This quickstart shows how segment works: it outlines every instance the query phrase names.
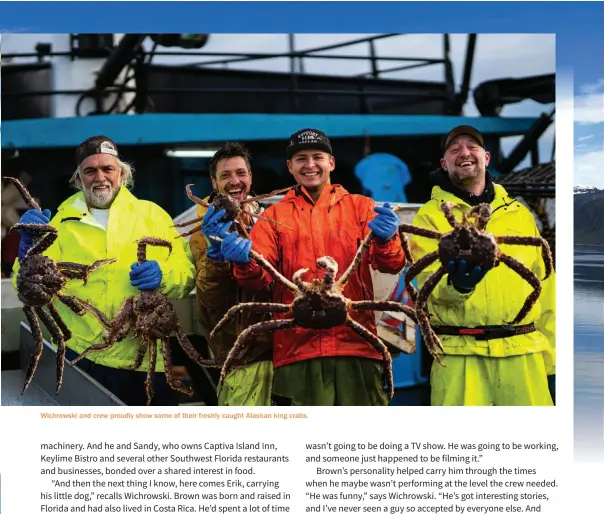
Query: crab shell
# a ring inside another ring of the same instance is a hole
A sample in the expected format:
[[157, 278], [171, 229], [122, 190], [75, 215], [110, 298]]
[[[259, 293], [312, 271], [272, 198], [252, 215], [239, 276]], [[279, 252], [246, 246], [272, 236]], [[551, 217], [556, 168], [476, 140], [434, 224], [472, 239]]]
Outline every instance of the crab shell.
[[213, 200], [212, 204], [213, 204], [217, 212], [223, 209], [226, 211], [225, 215], [222, 220], [228, 221], [232, 221], [238, 218], [238, 216], [242, 213], [242, 209], [238, 200], [236, 200], [227, 195], [221, 194], [217, 194]]
[[50, 303], [55, 296], [66, 285], [66, 280], [51, 259], [43, 255], [36, 254], [28, 256], [22, 261], [20, 271], [17, 277], [17, 290], [26, 304], [33, 307], [44, 306]]
[[480, 231], [474, 227], [458, 227], [441, 238], [439, 244], [439, 258], [442, 265], [446, 269], [450, 261], [464, 259], [468, 264], [468, 270], [475, 266], [479, 266], [484, 270], [489, 270], [495, 267], [497, 263], [497, 256], [499, 251], [494, 236], [491, 234]]

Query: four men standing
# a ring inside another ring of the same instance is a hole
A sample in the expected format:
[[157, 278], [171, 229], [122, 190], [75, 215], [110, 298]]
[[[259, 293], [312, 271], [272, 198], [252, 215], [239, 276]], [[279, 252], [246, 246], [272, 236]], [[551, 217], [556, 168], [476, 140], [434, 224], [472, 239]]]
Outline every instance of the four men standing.
[[[330, 180], [336, 164], [328, 136], [316, 129], [302, 129], [291, 136], [286, 152], [287, 166], [297, 184], [281, 201], [265, 210], [261, 215], [280, 224], [244, 216], [250, 240], [224, 219], [225, 211], [198, 207], [202, 230], [191, 237], [190, 250], [176, 238], [169, 216], [156, 205], [136, 199], [124, 187], [130, 180], [129, 168], [118, 160], [116, 144], [102, 135], [85, 141], [78, 150], [78, 167], [73, 180], [82, 191], [63, 203], [51, 223], [60, 230], [59, 241], [45, 253], [54, 259], [88, 262], [117, 256], [115, 265], [95, 272], [85, 287], [73, 282], [70, 293], [85, 299], [112, 318], [124, 297], [135, 294], [134, 289], [156, 288], [173, 298], [185, 296], [193, 286], [194, 261], [196, 269], [197, 301], [203, 332], [217, 360], [224, 360], [240, 332], [270, 315], [240, 314], [213, 339], [208, 335], [231, 306], [245, 302], [291, 303], [292, 293], [277, 282], [250, 257], [250, 248], [263, 255], [280, 273], [289, 278], [299, 269], [308, 268], [303, 280], [321, 277], [315, 259], [330, 254], [343, 272], [349, 266], [365, 236], [372, 230], [375, 236], [368, 253], [342, 293], [351, 300], [373, 300], [371, 269], [397, 275], [406, 264], [398, 230], [399, 219], [388, 204], [377, 206], [371, 198], [350, 193]], [[388, 405], [382, 377], [382, 356], [351, 329], [340, 326], [320, 331], [297, 328], [257, 335], [243, 357], [244, 366], [230, 372], [219, 392], [219, 405]], [[546, 376], [555, 373], [554, 296], [555, 276], [545, 282], [541, 298], [522, 323], [534, 323], [534, 331], [485, 341], [465, 335], [441, 335], [446, 366], [434, 363], [431, 380], [433, 405], [551, 405]], [[456, 218], [479, 203], [491, 203], [494, 212], [486, 231], [501, 234], [539, 236], [532, 214], [505, 192], [485, 170], [490, 158], [482, 137], [473, 127], [461, 126], [447, 135], [440, 170], [433, 173], [432, 199], [420, 209], [413, 224], [442, 232], [451, 230], [439, 206], [443, 201], [454, 201]], [[432, 324], [463, 328], [500, 325], [513, 318], [529, 292], [527, 283], [502, 265], [492, 270], [468, 269], [465, 261], [451, 261], [448, 277], [440, 282], [429, 299]], [[212, 159], [210, 169], [213, 191], [244, 201], [251, 193], [252, 175], [248, 150], [238, 143], [226, 143]], [[115, 369], [134, 362], [137, 342], [127, 339], [105, 352], [94, 354], [96, 360], [86, 371], [109, 368], [118, 373], [145, 374]], [[102, 339], [102, 329], [95, 320], [62, 313], [75, 336], [67, 343], [78, 353]], [[170, 258], [160, 249], [148, 249], [151, 261], [136, 267], [136, 244], [127, 244], [144, 235], [167, 238], [175, 247]], [[504, 249], [542, 278], [544, 270], [539, 247], [509, 247]], [[412, 254], [416, 260], [436, 249], [437, 240], [412, 236]], [[373, 311], [360, 311], [353, 317], [375, 335], [376, 329]], [[29, 210], [20, 222], [47, 223], [50, 216]], [[420, 287], [435, 270], [430, 267], [417, 277]], [[24, 230], [19, 261], [27, 250], [28, 238]], [[145, 388], [128, 385], [134, 395]], [[119, 396], [130, 395], [118, 387], [114, 391]], [[251, 203], [250, 207], [258, 215], [261, 206]]]

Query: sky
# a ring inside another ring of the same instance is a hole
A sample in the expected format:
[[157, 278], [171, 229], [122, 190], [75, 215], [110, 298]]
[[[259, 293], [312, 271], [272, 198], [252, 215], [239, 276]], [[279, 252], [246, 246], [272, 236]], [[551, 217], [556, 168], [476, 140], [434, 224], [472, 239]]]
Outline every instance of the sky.
[[604, 78], [598, 80], [591, 83], [585, 83], [576, 87], [574, 100], [575, 116], [575, 185], [594, 186], [600, 189], [604, 189]]

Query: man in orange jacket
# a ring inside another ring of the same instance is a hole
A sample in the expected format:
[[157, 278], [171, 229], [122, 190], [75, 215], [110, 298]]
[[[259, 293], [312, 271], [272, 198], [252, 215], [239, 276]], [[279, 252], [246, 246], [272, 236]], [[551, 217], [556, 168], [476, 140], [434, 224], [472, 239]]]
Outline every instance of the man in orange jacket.
[[[405, 260], [398, 232], [399, 217], [386, 205], [379, 208], [371, 198], [349, 193], [339, 185], [331, 185], [330, 176], [336, 165], [329, 139], [323, 132], [313, 129], [304, 129], [292, 135], [287, 151], [287, 165], [297, 184], [280, 202], [268, 208], [262, 215], [282, 224], [259, 221], [251, 231], [251, 241], [232, 233], [225, 237], [221, 249], [225, 259], [234, 262], [233, 275], [244, 288], [259, 291], [273, 284], [272, 302], [290, 303], [294, 296], [248, 256], [252, 246], [288, 279], [300, 268], [310, 269], [302, 278], [306, 281], [323, 276], [316, 263], [317, 258], [328, 255], [335, 259], [341, 274], [349, 267], [362, 240], [372, 230], [375, 236], [368, 254], [342, 293], [352, 300], [369, 300], [374, 298], [370, 267], [384, 273], [395, 274], [402, 270]], [[272, 400], [273, 405], [386, 405], [388, 401], [382, 378], [382, 358], [372, 345], [345, 325], [330, 329], [312, 330], [299, 327], [275, 331], [273, 356], [274, 376]], [[376, 335], [374, 311], [360, 311], [350, 316]], [[274, 314], [275, 319], [283, 315]]]

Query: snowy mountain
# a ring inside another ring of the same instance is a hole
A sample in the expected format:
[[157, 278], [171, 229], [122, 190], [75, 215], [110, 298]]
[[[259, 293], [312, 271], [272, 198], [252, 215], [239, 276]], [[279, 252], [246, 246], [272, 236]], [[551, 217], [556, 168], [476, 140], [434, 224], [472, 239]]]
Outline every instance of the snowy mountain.
[[578, 194], [595, 193], [600, 191], [602, 191], [593, 186], [577, 185], [573, 187], [573, 190], [574, 194]]
[[575, 243], [584, 244], [604, 244], [604, 191], [591, 186], [583, 186], [579, 185], [574, 187], [574, 207]]

